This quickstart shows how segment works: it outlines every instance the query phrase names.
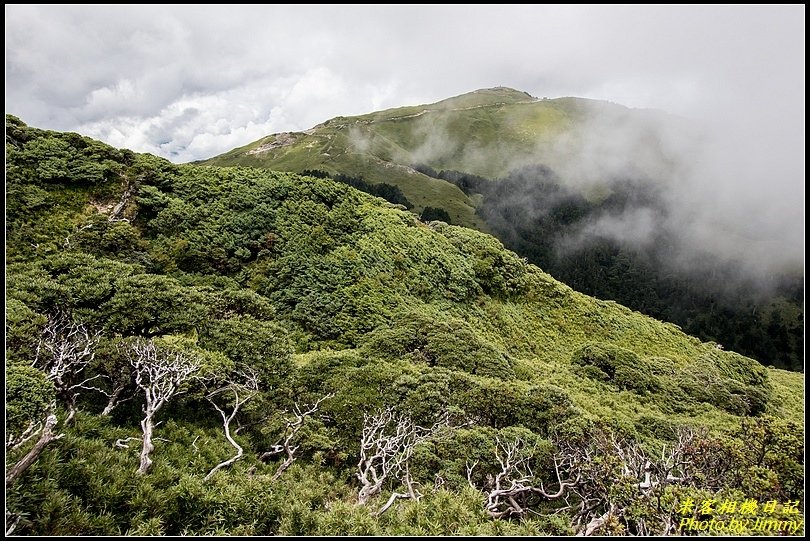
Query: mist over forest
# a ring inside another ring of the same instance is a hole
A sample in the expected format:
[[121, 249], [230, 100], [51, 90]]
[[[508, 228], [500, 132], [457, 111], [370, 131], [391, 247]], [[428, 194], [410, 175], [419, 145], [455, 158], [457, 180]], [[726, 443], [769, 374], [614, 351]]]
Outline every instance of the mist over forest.
[[[396, 197], [386, 197], [392, 203], [404, 202], [424, 217], [480, 228], [497, 236], [505, 245], [578, 290], [605, 299], [614, 300], [662, 320], [676, 323], [688, 332], [758, 359], [765, 364], [802, 371], [803, 367], [803, 235], [785, 222], [802, 221], [803, 203], [775, 193], [765, 197], [751, 186], [779, 190], [792, 176], [776, 169], [768, 183], [758, 182], [759, 169], [744, 170], [703, 124], [654, 110], [633, 109], [610, 103], [572, 98], [540, 99], [513, 89], [497, 88], [481, 90], [429, 105], [409, 107], [352, 118], [340, 117], [290, 139], [291, 149], [276, 154], [261, 152], [245, 162], [238, 149], [207, 162], [217, 164], [239, 163], [326, 175], [320, 168], [336, 171], [331, 178], [349, 178], [373, 186], [405, 189]], [[464, 194], [428, 195], [427, 179], [436, 179], [456, 185]], [[321, 136], [328, 140], [319, 157], [306, 152]], [[459, 213], [457, 204], [465, 195], [468, 206]], [[404, 170], [398, 177], [392, 173], [393, 166]], [[381, 164], [369, 169], [368, 162]]]
[[662, 320], [677, 322], [685, 331], [783, 368], [802, 371], [804, 363], [803, 309], [804, 287], [802, 276], [784, 268], [766, 272], [754, 260], [755, 270], [748, 266], [749, 258], [731, 259], [709, 249], [685, 244], [690, 238], [681, 231], [673, 228], [662, 186], [645, 181], [614, 181], [608, 196], [596, 202], [587, 200], [580, 192], [560, 185], [558, 176], [547, 167], [535, 166], [514, 171], [497, 182], [474, 175], [453, 171], [432, 172], [458, 185], [467, 193], [483, 195], [483, 205], [478, 211], [505, 245], [578, 290], [602, 298], [611, 299]]
[[5, 7], [5, 534], [19, 536], [572, 536], [803, 535], [805, 531], [804, 231], [805, 171], [805, 6], [381, 5], [9, 5]]

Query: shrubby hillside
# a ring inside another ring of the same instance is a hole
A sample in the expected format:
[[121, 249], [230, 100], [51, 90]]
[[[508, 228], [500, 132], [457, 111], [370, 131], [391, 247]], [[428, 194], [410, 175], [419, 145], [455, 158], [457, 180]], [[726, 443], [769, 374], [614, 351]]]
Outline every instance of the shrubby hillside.
[[801, 375], [765, 367], [749, 358], [686, 335], [678, 327], [573, 291], [483, 233], [435, 221], [425, 224], [407, 210], [331, 179], [237, 167], [175, 166], [161, 159], [113, 148], [79, 135], [38, 130], [6, 117], [7, 530], [27, 535], [130, 534], [471, 534], [674, 533], [679, 531], [679, 505], [687, 499], [803, 501], [803, 381]]
[[[415, 209], [426, 219], [437, 219], [491, 233], [509, 248], [575, 289], [601, 299], [612, 300], [658, 319], [672, 322], [705, 341], [715, 341], [768, 365], [802, 372], [804, 364], [804, 269], [769, 264], [766, 274], [740, 271], [769, 258], [755, 255], [767, 244], [762, 238], [723, 228], [711, 197], [701, 197], [698, 205], [711, 220], [695, 222], [696, 189], [680, 178], [701, 160], [700, 138], [684, 120], [653, 110], [632, 109], [602, 101], [577, 98], [538, 99], [514, 89], [499, 87], [478, 90], [430, 104], [394, 108], [358, 116], [334, 118], [303, 132], [273, 134], [200, 163], [221, 166], [242, 165], [351, 180], [355, 187]], [[694, 228], [713, 238], [721, 238], [724, 253], [695, 241]]]

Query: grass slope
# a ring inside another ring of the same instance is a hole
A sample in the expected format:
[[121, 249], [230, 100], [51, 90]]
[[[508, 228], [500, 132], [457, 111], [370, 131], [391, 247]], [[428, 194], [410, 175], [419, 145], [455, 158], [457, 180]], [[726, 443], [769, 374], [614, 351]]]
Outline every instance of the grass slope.
[[571, 99], [538, 100], [525, 93], [506, 88], [496, 88], [476, 91], [428, 105], [401, 107], [354, 117], [337, 117], [304, 132], [276, 134], [202, 162], [209, 165], [241, 165], [296, 172], [314, 169], [358, 175], [373, 183], [385, 182], [399, 186], [419, 210], [427, 206], [446, 208], [454, 223], [486, 231], [486, 223], [475, 214], [475, 203], [453, 184], [427, 176], [412, 169], [412, 164], [425, 163], [438, 170], [454, 169], [491, 177], [500, 177], [525, 159], [526, 154], [536, 151], [539, 143], [549, 143], [545, 158], [551, 156], [551, 145], [555, 138], [579, 119], [586, 100]]
[[[158, 429], [171, 443], [157, 447], [155, 481], [131, 475], [136, 453], [110, 449], [113, 440], [137, 434], [138, 403], [112, 419], [99, 417], [94, 401], [83, 403], [78, 425], [30, 470], [28, 480], [9, 494], [12, 507], [30, 514], [22, 529], [30, 533], [205, 533], [420, 533], [426, 528], [394, 513], [380, 521], [348, 504], [362, 413], [394, 403], [424, 423], [447, 407], [476, 418], [473, 436], [520, 429], [544, 437], [570, 423], [604, 422], [651, 445], [668, 440], [678, 425], [705, 426], [718, 435], [732, 432], [748, 416], [768, 415], [797, 422], [802, 415], [803, 376], [765, 368], [754, 361], [684, 334], [678, 327], [576, 292], [506, 249], [493, 237], [467, 228], [442, 225], [430, 227], [379, 199], [331, 181], [254, 168], [177, 166], [151, 156], [116, 150], [81, 136], [31, 129], [12, 117], [7, 120], [8, 269], [7, 326], [10, 362], [28, 363], [43, 317], [57, 308], [68, 310], [114, 342], [141, 335], [168, 337], [219, 359], [265, 359], [271, 346], [279, 362], [267, 371], [274, 384], [267, 392], [267, 411], [279, 410], [293, 398], [334, 391], [321, 424], [310, 432], [304, 458], [275, 489], [262, 488], [274, 469], [254, 458], [273, 441], [269, 427], [240, 436], [247, 449], [245, 461], [204, 486], [199, 475], [228, 455], [213, 413], [193, 393], [169, 412], [166, 426]], [[455, 527], [438, 528], [434, 533], [547, 532], [534, 523], [493, 527], [475, 510], [477, 496], [462, 488], [430, 497], [445, 498], [446, 517], [461, 516]], [[454, 480], [459, 466], [436, 449], [427, 462]], [[232, 525], [230, 516], [257, 516], [259, 508], [265, 517]], [[124, 194], [133, 194], [119, 209], [121, 221], [108, 218]], [[265, 499], [242, 501], [245, 485]], [[202, 454], [189, 451], [198, 439], [207, 446]], [[459, 102], [477, 106], [476, 95]], [[124, 472], [110, 477], [97, 469]]]

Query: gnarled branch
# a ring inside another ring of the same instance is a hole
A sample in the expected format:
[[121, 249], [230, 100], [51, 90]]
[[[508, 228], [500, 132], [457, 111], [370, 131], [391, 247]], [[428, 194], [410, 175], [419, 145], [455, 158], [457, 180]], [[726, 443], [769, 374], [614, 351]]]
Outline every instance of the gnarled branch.
[[124, 351], [134, 370], [136, 386], [144, 392], [145, 400], [143, 407], [144, 417], [141, 422], [143, 435], [140, 462], [137, 474], [146, 474], [151, 467], [152, 461], [149, 454], [155, 449], [152, 441], [156, 414], [173, 397], [183, 393], [182, 384], [201, 368], [200, 361], [182, 352], [160, 351], [152, 340], [140, 340]]
[[58, 421], [56, 415], [52, 413], [47, 416], [43, 426], [40, 437], [29, 452], [6, 472], [6, 478], [5, 480], [7, 489], [32, 465], [41, 454], [48, 444], [63, 437], [65, 434], [56, 434], [55, 429]]
[[[254, 370], [250, 369], [240, 374], [242, 381], [237, 382], [233, 381], [222, 387], [208, 394], [206, 398], [222, 417], [225, 436], [228, 441], [236, 450], [236, 455], [218, 464], [210, 470], [204, 479], [208, 480], [220, 469], [231, 466], [243, 456], [244, 450], [232, 436], [230, 428], [231, 423], [237, 415], [241, 407], [255, 397], [258, 392], [258, 376]], [[227, 414], [224, 408], [217, 404], [215, 397], [229, 392], [233, 397], [232, 413]]]
[[99, 334], [90, 332], [83, 324], [76, 322], [66, 313], [59, 312], [50, 317], [42, 332], [42, 336], [36, 350], [33, 366], [44, 371], [47, 377], [53, 384], [58, 397], [64, 402], [69, 412], [64, 422], [69, 423], [75, 415], [79, 390], [89, 388], [85, 385], [99, 376], [82, 379], [85, 370], [95, 357], [95, 348], [99, 339]]
[[264, 460], [278, 454], [284, 453], [286, 455], [284, 460], [278, 467], [271, 481], [277, 480], [293, 463], [296, 459], [295, 454], [299, 447], [293, 443], [299, 432], [303, 427], [307, 419], [318, 411], [322, 402], [333, 397], [335, 393], [329, 393], [310, 405], [306, 405], [302, 406], [296, 403], [293, 408], [292, 412], [285, 415], [285, 425], [284, 434], [280, 440], [272, 446], [272, 449], [262, 454], [260, 458]]
[[384, 513], [398, 498], [420, 499], [421, 495], [416, 489], [409, 472], [409, 461], [416, 447], [450, 426], [446, 415], [430, 427], [422, 427], [414, 423], [409, 417], [395, 413], [392, 407], [377, 411], [374, 415], [365, 414], [360, 446], [360, 459], [358, 463], [356, 476], [361, 485], [358, 495], [358, 505], [364, 505], [373, 496], [379, 493], [384, 483], [389, 479], [395, 479], [401, 481], [409, 491], [406, 493], [395, 493], [376, 514]]

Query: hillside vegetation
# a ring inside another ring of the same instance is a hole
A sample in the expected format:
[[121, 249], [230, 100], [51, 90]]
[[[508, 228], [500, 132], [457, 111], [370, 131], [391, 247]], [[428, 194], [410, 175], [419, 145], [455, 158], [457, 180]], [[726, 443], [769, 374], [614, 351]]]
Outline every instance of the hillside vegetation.
[[[412, 165], [426, 163], [437, 169], [459, 170], [482, 175], [499, 176], [510, 171], [511, 157], [533, 148], [537, 131], [555, 133], [571, 122], [565, 114], [572, 101], [567, 99], [538, 101], [525, 93], [505, 88], [473, 92], [428, 105], [401, 107], [354, 117], [336, 117], [304, 132], [274, 134], [201, 163], [212, 165], [240, 165], [269, 168], [282, 171], [300, 172], [309, 169], [360, 176], [372, 183], [386, 182], [398, 186], [419, 211], [426, 206], [446, 208], [454, 223], [486, 231], [486, 223], [475, 214], [476, 203], [453, 184], [421, 173]], [[473, 151], [466, 151], [468, 142], [488, 147], [496, 143], [509, 151], [500, 153], [501, 163], [477, 160], [478, 169], [469, 162]]]
[[[764, 367], [752, 359], [684, 334], [678, 327], [574, 291], [481, 232], [437, 222], [426, 224], [397, 206], [330, 179], [241, 167], [177, 166], [156, 157], [113, 148], [79, 135], [38, 130], [7, 116], [7, 318], [7, 529], [29, 535], [202, 534], [263, 535], [673, 533], [680, 531], [679, 505], [688, 499], [803, 501], [802, 375]], [[791, 516], [781, 505], [773, 516]], [[703, 520], [698, 508], [687, 515]]]
[[759, 240], [719, 229], [711, 231], [734, 256], [725, 259], [689, 240], [682, 209], [672, 209], [684, 172], [690, 170], [690, 155], [679, 149], [698, 140], [683, 120], [656, 111], [632, 109], [600, 101], [574, 98], [538, 99], [516, 90], [501, 87], [479, 90], [432, 104], [397, 108], [353, 117], [336, 117], [304, 132], [274, 134], [201, 163], [212, 165], [242, 165], [302, 173], [350, 177], [386, 190], [397, 189], [417, 214], [491, 233], [510, 249], [577, 290], [602, 299], [613, 300], [651, 316], [680, 325], [687, 332], [758, 359], [762, 363], [801, 372], [804, 366], [803, 273], [785, 269], [771, 269], [766, 276], [747, 276], [741, 272]]

